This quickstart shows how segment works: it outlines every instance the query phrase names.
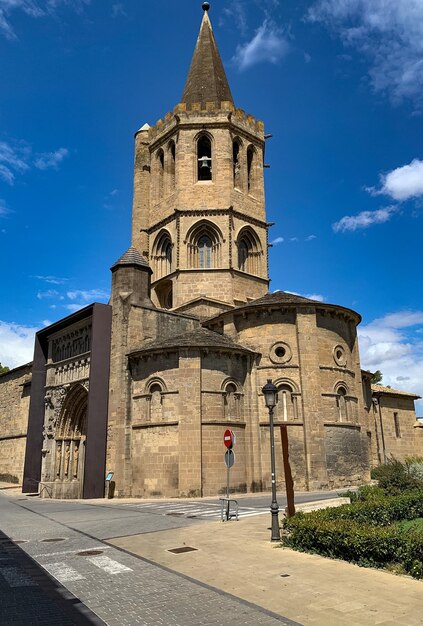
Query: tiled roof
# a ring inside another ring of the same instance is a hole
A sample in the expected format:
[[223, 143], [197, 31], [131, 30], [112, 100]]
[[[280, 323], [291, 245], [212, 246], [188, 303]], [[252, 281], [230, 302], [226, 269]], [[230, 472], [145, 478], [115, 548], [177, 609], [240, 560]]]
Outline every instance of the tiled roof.
[[163, 350], [176, 347], [191, 347], [218, 348], [236, 350], [240, 350], [245, 352], [254, 353], [240, 344], [237, 344], [228, 337], [201, 327], [200, 328], [177, 335], [148, 342], [137, 350], [131, 352], [131, 354], [147, 351]]
[[111, 269], [112, 269], [118, 266], [135, 265], [149, 267], [147, 260], [141, 255], [137, 249], [131, 246], [113, 265]]
[[269, 292], [265, 295], [242, 306], [242, 308], [250, 306], [264, 305], [281, 304], [297, 304], [302, 303], [321, 304], [321, 301], [314, 300], [301, 296], [287, 292], [281, 291], [276, 291], [272, 293]]
[[205, 11], [183, 94], [181, 102], [189, 105], [195, 103], [202, 103], [204, 106], [206, 102], [228, 101], [233, 102], [232, 95], [219, 52], [217, 47], [212, 28], [207, 12]]
[[376, 393], [380, 393], [394, 395], [399, 395], [411, 397], [417, 399], [421, 397], [413, 393], [395, 389], [377, 384], [372, 384], [374, 385], [371, 385], [372, 392]]

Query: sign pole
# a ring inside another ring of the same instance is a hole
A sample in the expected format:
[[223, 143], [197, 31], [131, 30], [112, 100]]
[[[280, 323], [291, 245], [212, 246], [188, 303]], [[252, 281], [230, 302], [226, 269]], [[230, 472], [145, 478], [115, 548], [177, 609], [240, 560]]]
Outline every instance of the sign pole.
[[229, 500], [230, 492], [230, 469], [229, 464], [228, 462], [227, 471], [227, 504], [226, 517], [227, 521], [229, 520], [230, 510], [230, 504]]

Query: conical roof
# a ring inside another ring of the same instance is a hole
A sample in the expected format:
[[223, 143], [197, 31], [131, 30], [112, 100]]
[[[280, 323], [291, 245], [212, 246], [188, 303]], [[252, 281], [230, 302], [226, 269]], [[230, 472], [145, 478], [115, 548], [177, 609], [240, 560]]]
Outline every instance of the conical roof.
[[139, 266], [146, 267], [150, 269], [149, 265], [146, 259], [141, 255], [137, 249], [131, 246], [112, 266], [111, 271], [119, 266]]
[[208, 3], [203, 3], [204, 14], [190, 68], [182, 97], [181, 102], [190, 105], [194, 103], [200, 103], [204, 105], [207, 102], [228, 101], [233, 102], [233, 98], [214, 36], [210, 20], [208, 16]]

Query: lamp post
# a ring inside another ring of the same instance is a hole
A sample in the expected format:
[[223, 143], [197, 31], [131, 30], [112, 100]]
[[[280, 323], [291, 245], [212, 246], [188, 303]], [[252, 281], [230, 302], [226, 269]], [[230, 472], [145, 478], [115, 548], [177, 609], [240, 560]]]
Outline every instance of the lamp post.
[[272, 493], [272, 500], [270, 509], [271, 513], [271, 541], [280, 541], [280, 532], [278, 515], [279, 513], [279, 508], [276, 496], [276, 485], [275, 462], [274, 433], [273, 411], [277, 400], [277, 387], [273, 384], [271, 379], [268, 379], [267, 384], [261, 389], [265, 400], [265, 404], [269, 411], [270, 435], [271, 459], [271, 471]]

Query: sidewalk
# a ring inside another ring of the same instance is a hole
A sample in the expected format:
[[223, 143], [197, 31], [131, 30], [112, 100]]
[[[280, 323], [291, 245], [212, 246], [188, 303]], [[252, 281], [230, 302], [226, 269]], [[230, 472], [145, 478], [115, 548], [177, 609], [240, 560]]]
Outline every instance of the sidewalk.
[[[416, 625], [423, 624], [423, 583], [407, 577], [396, 576], [387, 572], [363, 568], [343, 562], [281, 548], [270, 543], [270, 514], [229, 522], [215, 522], [182, 528], [115, 539], [108, 542], [127, 551], [253, 603], [305, 625], [334, 626]], [[167, 550], [180, 547], [193, 547], [197, 551], [175, 554]]]

